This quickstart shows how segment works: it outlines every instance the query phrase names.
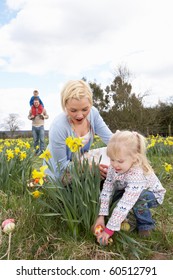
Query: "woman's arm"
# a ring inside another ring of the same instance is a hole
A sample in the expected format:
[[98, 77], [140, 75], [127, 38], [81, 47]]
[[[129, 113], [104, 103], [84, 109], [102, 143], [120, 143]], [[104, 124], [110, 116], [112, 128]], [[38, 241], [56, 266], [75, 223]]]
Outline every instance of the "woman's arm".
[[51, 165], [52, 164], [57, 176], [59, 177], [67, 167], [70, 163], [71, 157], [71, 153], [65, 143], [66, 138], [70, 135], [70, 131], [68, 125], [63, 119], [64, 118], [56, 118], [51, 126], [51, 127], [49, 131], [49, 145], [48, 147], [50, 150], [52, 157], [50, 160]]
[[104, 121], [97, 109], [94, 107], [92, 107], [93, 120], [93, 124], [92, 123], [92, 119], [91, 122], [91, 126], [92, 124], [94, 128], [94, 133], [98, 135], [102, 140], [105, 144], [109, 144], [108, 143], [113, 133], [111, 131], [107, 125]]

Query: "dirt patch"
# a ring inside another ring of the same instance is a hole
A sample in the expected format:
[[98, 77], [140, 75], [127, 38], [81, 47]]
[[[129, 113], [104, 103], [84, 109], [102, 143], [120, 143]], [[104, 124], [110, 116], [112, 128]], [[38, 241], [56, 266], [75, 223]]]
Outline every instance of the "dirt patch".
[[170, 255], [165, 253], [154, 253], [152, 256], [151, 260], [169, 260], [170, 259]]

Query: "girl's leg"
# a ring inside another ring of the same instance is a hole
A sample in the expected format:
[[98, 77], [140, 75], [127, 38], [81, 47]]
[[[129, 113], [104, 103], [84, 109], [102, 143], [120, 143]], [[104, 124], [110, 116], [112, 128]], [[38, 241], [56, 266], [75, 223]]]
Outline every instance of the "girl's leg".
[[150, 230], [155, 228], [155, 222], [152, 218], [151, 211], [150, 213], [150, 208], [153, 208], [158, 206], [158, 203], [154, 195], [151, 191], [143, 191], [140, 196], [137, 202], [133, 208], [133, 211], [136, 219], [138, 231], [150, 231]]

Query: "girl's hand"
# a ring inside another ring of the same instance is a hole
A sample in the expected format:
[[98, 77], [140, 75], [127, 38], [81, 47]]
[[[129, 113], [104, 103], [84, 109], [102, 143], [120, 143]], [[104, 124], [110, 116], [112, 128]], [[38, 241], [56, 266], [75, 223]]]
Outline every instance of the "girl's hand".
[[106, 246], [104, 245], [108, 245], [108, 241], [110, 237], [111, 236], [107, 233], [103, 231], [103, 232], [98, 235], [97, 238], [97, 242], [101, 245]]
[[105, 227], [104, 216], [99, 216], [94, 224], [91, 228], [91, 230], [94, 234], [95, 232], [95, 230], [98, 225], [99, 227], [99, 225], [103, 227], [104, 230]]
[[99, 165], [99, 167], [102, 180], [103, 179], [105, 179], [107, 175], [108, 167], [108, 165], [102, 164]]

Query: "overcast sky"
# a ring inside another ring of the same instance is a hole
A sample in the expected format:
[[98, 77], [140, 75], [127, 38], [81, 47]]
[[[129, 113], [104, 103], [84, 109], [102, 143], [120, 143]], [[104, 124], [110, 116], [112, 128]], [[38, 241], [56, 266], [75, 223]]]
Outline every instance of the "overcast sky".
[[142, 94], [149, 91], [150, 95], [144, 98], [144, 104], [149, 106], [157, 104], [159, 100], [165, 102], [173, 95], [173, 46], [172, 33], [173, 21], [171, 0], [43, 0], [0, 0], [0, 124], [11, 113], [17, 113], [24, 122], [22, 129], [31, 129], [31, 123], [27, 118], [29, 110], [29, 101], [34, 89], [38, 90], [43, 101], [49, 117], [45, 122], [45, 128], [49, 129], [50, 124], [56, 115], [61, 111], [59, 93], [65, 82], [72, 79], [80, 79], [85, 76], [88, 81], [95, 81], [103, 86], [110, 84], [113, 79], [114, 70], [121, 65], [126, 66], [132, 74], [133, 93]]

